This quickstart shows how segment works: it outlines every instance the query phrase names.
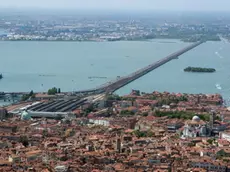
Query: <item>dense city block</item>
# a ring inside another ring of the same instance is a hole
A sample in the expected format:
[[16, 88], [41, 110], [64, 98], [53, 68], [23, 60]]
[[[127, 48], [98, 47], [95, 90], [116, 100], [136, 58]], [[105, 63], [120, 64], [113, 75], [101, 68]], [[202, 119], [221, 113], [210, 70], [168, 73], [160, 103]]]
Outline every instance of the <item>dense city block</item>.
[[[230, 16], [219, 13], [212, 13], [192, 14], [188, 12], [179, 13], [171, 12], [164, 13], [152, 12], [135, 12], [107, 13], [91, 11], [86, 12], [50, 10], [14, 12], [3, 10], [0, 14], [0, 42], [6, 51], [3, 58], [11, 58], [10, 64], [8, 59], [2, 63], [0, 74], [0, 84], [5, 84], [0, 91], [0, 112], [0, 172], [16, 172], [20, 171], [43, 172], [206, 172], [230, 172], [230, 107], [228, 107], [230, 101], [224, 93], [229, 91], [226, 82], [219, 82], [229, 80], [229, 76], [214, 81], [210, 76], [214, 76], [222, 71], [226, 72], [224, 65], [229, 63], [224, 54], [230, 41]], [[120, 89], [153, 71], [162, 70], [153, 77], [148, 76], [154, 83], [153, 88], [164, 91], [143, 92], [146, 90], [133, 90], [139, 86], [134, 86], [130, 94], [116, 94]], [[211, 58], [191, 62], [183, 54], [207, 48], [210, 56], [205, 56], [203, 52], [195, 57], [207, 57]], [[210, 94], [206, 94], [209, 90], [199, 94], [196, 80], [201, 80], [208, 75], [212, 80], [206, 83], [212, 85]], [[129, 73], [128, 67], [134, 58], [132, 53], [138, 56], [138, 61], [142, 66], [136, 66], [136, 71]], [[11, 48], [26, 44], [25, 58], [27, 63], [22, 59], [17, 51]], [[98, 58], [105, 49], [109, 52], [109, 62], [105, 67], [101, 64], [108, 56], [104, 54], [103, 58]], [[37, 43], [25, 42], [9, 42], [12, 41], [53, 41], [52, 43], [40, 42], [46, 44], [40, 49]], [[117, 47], [112, 43], [94, 43], [102, 41], [122, 41], [122, 48]], [[22, 83], [28, 84], [27, 92], [14, 92], [11, 86], [15, 84], [16, 90], [25, 90]], [[120, 59], [110, 55], [116, 51], [121, 53], [124, 57], [118, 65]], [[193, 89], [185, 92], [182, 86], [176, 87], [183, 82]], [[86, 43], [61, 43], [57, 41], [94, 41]], [[70, 49], [79, 45], [73, 56], [72, 60], [65, 57], [71, 56]], [[187, 67], [188, 64], [216, 67], [215, 68], [193, 67]], [[73, 91], [64, 88], [69, 79]], [[144, 43], [149, 45], [143, 52], [139, 45]], [[88, 47], [89, 44], [101, 45], [93, 50]], [[42, 55], [34, 56], [39, 51], [44, 51], [48, 56]], [[126, 64], [125, 70], [117, 72], [121, 68], [120, 63]], [[169, 67], [168, 62], [178, 64], [176, 68]], [[26, 75], [34, 82], [36, 86], [26, 81]], [[56, 62], [62, 58], [66, 59], [61, 66]], [[189, 74], [185, 72], [214, 73], [212, 74]], [[64, 44], [68, 46], [72, 44], [66, 51], [60, 48]], [[106, 82], [99, 86], [93, 87], [102, 79]], [[172, 87], [180, 93], [166, 92]], [[89, 80], [91, 84], [85, 84], [82, 90], [80, 84]], [[157, 88], [155, 83], [168, 80]], [[166, 48], [157, 47], [163, 42], [167, 44]], [[52, 49], [47, 44], [61, 45]], [[124, 41], [131, 42], [130, 46], [123, 46]], [[38, 51], [30, 50], [30, 44], [34, 46]], [[151, 63], [147, 63], [145, 57], [151, 57]], [[104, 45], [112, 45], [112, 51]], [[133, 53], [122, 52], [123, 48]], [[45, 61], [41, 60], [39, 56], [45, 56]], [[82, 73], [87, 73], [85, 78], [81, 77]], [[214, 44], [218, 44], [219, 48], [213, 48]], [[150, 56], [145, 52], [150, 48]], [[119, 67], [114, 69], [112, 62]], [[53, 60], [49, 60], [49, 56], [54, 56]], [[155, 63], [151, 56], [156, 56]], [[51, 70], [44, 70], [45, 65]], [[158, 56], [157, 51], [164, 52]], [[175, 80], [178, 76], [182, 82]], [[79, 53], [80, 49], [84, 49], [83, 53]], [[93, 56], [87, 52], [92, 50]], [[137, 41], [135, 47], [132, 41]], [[57, 49], [61, 50], [54, 55]], [[140, 54], [133, 51], [135, 48]], [[14, 59], [17, 64], [11, 63]], [[213, 63], [205, 64], [210, 60]], [[184, 59], [183, 63], [177, 62]], [[11, 72], [14, 67], [16, 72]], [[105, 72], [102, 68], [109, 69]], [[38, 60], [43, 61], [39, 65]], [[8, 52], [15, 52], [13, 55]], [[93, 75], [89, 70], [93, 70]], [[51, 87], [48, 82], [52, 83]]]
[[[40, 172], [63, 171], [85, 171], [93, 172], [100, 171], [197, 171], [216, 171], [225, 172], [230, 169], [229, 162], [230, 164], [230, 132], [229, 128], [230, 116], [230, 110], [223, 105], [223, 98], [218, 94], [209, 95], [161, 92], [144, 93], [134, 89], [130, 94], [125, 96], [111, 95], [107, 95], [104, 97], [94, 97], [94, 101], [88, 102], [74, 106], [68, 106], [74, 103], [74, 98], [67, 100], [60, 100], [66, 93], [57, 93], [53, 95], [33, 93], [33, 98], [0, 109], [0, 137], [1, 157], [0, 166], [3, 171], [36, 171]], [[62, 107], [71, 107], [65, 111]]]

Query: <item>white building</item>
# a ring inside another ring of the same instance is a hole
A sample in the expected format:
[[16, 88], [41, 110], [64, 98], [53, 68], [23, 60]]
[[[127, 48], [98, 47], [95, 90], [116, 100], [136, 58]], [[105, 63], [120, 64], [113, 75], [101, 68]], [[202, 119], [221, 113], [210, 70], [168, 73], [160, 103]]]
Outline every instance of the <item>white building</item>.
[[220, 138], [226, 140], [230, 142], [230, 132], [224, 132], [220, 133]]
[[227, 168], [226, 166], [222, 165], [217, 162], [207, 161], [193, 161], [189, 163], [190, 167], [195, 168], [203, 168], [209, 171], [224, 172], [226, 172]]
[[202, 137], [209, 136], [211, 132], [210, 133], [210, 129], [204, 121], [200, 120], [201, 119], [197, 116], [194, 116], [192, 120], [188, 120], [185, 125], [184, 128], [183, 133], [183, 137]]
[[97, 125], [109, 126], [110, 124], [108, 120], [100, 119], [89, 119], [89, 122], [94, 124]]

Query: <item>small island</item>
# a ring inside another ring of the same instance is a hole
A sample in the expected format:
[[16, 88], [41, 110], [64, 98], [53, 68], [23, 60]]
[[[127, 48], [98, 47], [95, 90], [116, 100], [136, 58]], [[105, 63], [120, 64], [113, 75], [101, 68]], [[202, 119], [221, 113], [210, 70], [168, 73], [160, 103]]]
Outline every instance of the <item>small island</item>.
[[203, 72], [212, 73], [217, 71], [213, 68], [208, 68], [194, 67], [188, 67], [183, 70], [186, 72]]
[[0, 73], [0, 79], [4, 78], [3, 77], [2, 73], [1, 75]]

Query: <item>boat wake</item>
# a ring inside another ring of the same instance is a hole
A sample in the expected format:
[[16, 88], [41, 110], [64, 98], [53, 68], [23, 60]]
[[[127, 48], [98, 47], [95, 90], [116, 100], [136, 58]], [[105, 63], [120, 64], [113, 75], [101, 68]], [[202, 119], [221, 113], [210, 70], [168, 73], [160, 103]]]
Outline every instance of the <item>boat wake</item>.
[[222, 88], [220, 84], [217, 84], [215, 85], [218, 90], [222, 90]]
[[216, 55], [220, 58], [225, 58], [219, 54], [219, 52], [215, 52]]

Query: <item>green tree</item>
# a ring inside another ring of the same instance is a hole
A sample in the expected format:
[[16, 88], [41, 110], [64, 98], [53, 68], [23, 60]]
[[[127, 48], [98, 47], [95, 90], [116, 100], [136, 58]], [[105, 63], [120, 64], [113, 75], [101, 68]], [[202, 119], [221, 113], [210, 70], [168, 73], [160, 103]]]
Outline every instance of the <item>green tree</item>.
[[191, 142], [187, 144], [189, 145], [187, 146], [191, 147], [195, 146], [195, 143], [193, 142]]
[[202, 115], [197, 115], [199, 116], [201, 120], [208, 121], [210, 120], [210, 116], [209, 115], [201, 114]]
[[221, 121], [221, 117], [220, 116], [216, 116], [215, 119], [216, 120]]
[[29, 95], [28, 94], [24, 94], [21, 98], [22, 101], [25, 101], [29, 99]]
[[140, 138], [141, 137], [147, 137], [147, 132], [142, 131], [138, 130], [135, 130], [134, 133], [136, 136], [136, 137]]
[[59, 158], [61, 162], [62, 161], [67, 161], [68, 159], [69, 158], [65, 155], [66, 156], [63, 156]]
[[210, 144], [213, 144], [214, 139], [213, 141], [213, 139], [209, 139], [206, 141]]
[[29, 141], [27, 136], [25, 135], [22, 136], [21, 135], [19, 140], [26, 148], [29, 144]]
[[223, 157], [227, 157], [227, 156], [226, 152], [222, 149], [216, 153], [217, 160], [218, 159], [222, 159]]
[[[177, 112], [172, 112], [168, 111], [170, 112], [155, 111], [155, 112], [154, 116], [161, 117], [166, 116], [170, 118], [174, 118], [185, 119], [192, 119], [193, 116], [197, 114], [190, 112], [183, 112], [175, 111]], [[199, 114], [201, 115], [197, 115], [199, 116], [201, 120], [208, 121], [209, 121], [209, 115], [205, 114]]]
[[48, 95], [55, 95], [58, 91], [56, 87], [54, 87], [48, 90]]
[[145, 112], [140, 115], [142, 116], [146, 116], [144, 117], [148, 116], [148, 112]]
[[16, 133], [18, 128], [19, 127], [15, 126], [12, 128], [12, 132], [15, 133]]
[[145, 131], [135, 130], [134, 133], [136, 136], [140, 138], [141, 137], [152, 137], [153, 136], [153, 132], [151, 130]]
[[25, 101], [31, 98], [33, 98], [31, 99], [35, 98], [35, 95], [32, 89], [29, 94], [24, 94], [21, 98], [22, 101]]
[[30, 97], [34, 95], [34, 93], [32, 89], [29, 94]]
[[153, 136], [153, 132], [150, 130], [148, 130], [147, 133], [147, 137], [152, 137]]
[[149, 99], [154, 100], [158, 99], [157, 98], [155, 95], [151, 95], [149, 98]]
[[48, 135], [48, 130], [46, 129], [44, 130], [43, 130], [42, 134], [43, 138], [47, 137]]
[[113, 100], [120, 101], [121, 99], [122, 98], [118, 95], [114, 94], [113, 95], [109, 95], [107, 98], [107, 100]]
[[92, 112], [95, 111], [95, 108], [93, 104], [89, 105], [89, 107], [85, 109], [85, 113], [87, 114]]
[[35, 98], [35, 94], [34, 93], [31, 97], [33, 100]]
[[124, 116], [134, 115], [135, 113], [132, 111], [126, 110], [122, 110], [120, 114]]

